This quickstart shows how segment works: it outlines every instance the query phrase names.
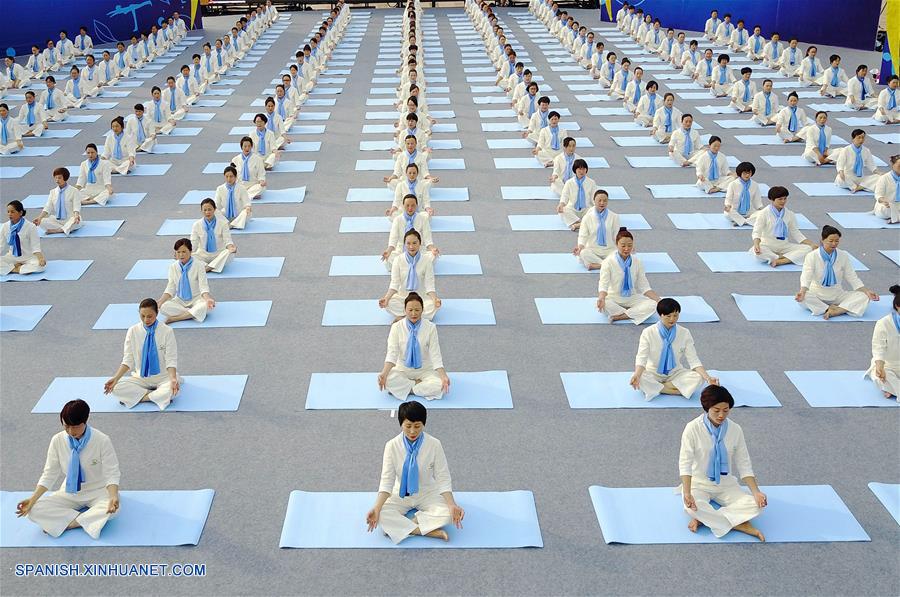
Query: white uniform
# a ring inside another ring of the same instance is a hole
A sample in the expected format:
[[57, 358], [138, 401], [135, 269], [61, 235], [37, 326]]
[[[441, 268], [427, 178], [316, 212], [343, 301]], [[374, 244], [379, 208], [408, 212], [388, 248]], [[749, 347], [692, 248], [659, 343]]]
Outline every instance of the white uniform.
[[586, 174], [582, 182], [583, 196], [583, 206], [579, 209], [577, 208], [578, 194], [579, 189], [577, 176], [573, 175], [564, 185], [560, 197], [560, 204], [564, 205], [563, 211], [560, 216], [565, 224], [570, 227], [581, 219], [587, 210], [592, 209], [593, 203], [593, 196], [597, 189], [597, 183]]
[[100, 86], [109, 86], [114, 85], [118, 82], [120, 75], [119, 70], [112, 58], [108, 61], [104, 59], [97, 63], [97, 69]]
[[822, 73], [818, 80], [818, 84], [822, 86], [826, 95], [833, 97], [846, 94], [848, 77], [842, 68], [833, 66], [828, 66]]
[[803, 108], [796, 107], [796, 123], [793, 131], [791, 128], [791, 116], [793, 111], [790, 106], [784, 106], [778, 113], [775, 121], [777, 134], [783, 139], [790, 140], [800, 136], [801, 131], [808, 125], [809, 121]]
[[429, 252], [420, 250], [420, 256], [415, 268], [419, 285], [413, 289], [407, 288], [407, 282], [410, 266], [406, 258], [407, 254], [404, 249], [392, 262], [390, 288], [396, 292], [385, 309], [395, 316], [403, 316], [405, 312], [404, 301], [411, 291], [415, 291], [421, 295], [424, 303], [422, 317], [428, 320], [432, 319], [436, 311], [436, 307], [433, 299], [428, 293], [435, 293], [434, 256]]
[[387, 185], [390, 190], [394, 191], [400, 180], [406, 178], [406, 170], [410, 163], [415, 163], [418, 168], [418, 176], [423, 179], [429, 175], [428, 166], [428, 156], [424, 151], [414, 150], [415, 157], [410, 160], [412, 156], [405, 148], [397, 154], [394, 163], [394, 168], [392, 174], [396, 179], [390, 181]]
[[0, 155], [7, 155], [18, 152], [20, 148], [19, 144], [22, 143], [22, 135], [18, 121], [9, 113], [6, 119], [0, 119], [0, 131], [5, 132], [6, 143], [0, 142]]
[[777, 71], [779, 68], [779, 63], [782, 53], [782, 44], [780, 41], [776, 42], [771, 40], [765, 44], [763, 51], [763, 66]]
[[555, 157], [562, 152], [564, 139], [570, 134], [558, 124], [557, 129], [558, 150], [553, 148], [553, 131], [551, 125], [541, 129], [538, 135], [537, 144], [538, 153], [536, 157], [542, 164], [553, 161]]
[[[160, 313], [167, 317], [177, 317], [189, 313], [191, 317], [199, 322], [203, 322], [207, 315], [208, 308], [206, 300], [202, 295], [210, 293], [206, 273], [207, 264], [194, 253], [193, 262], [188, 272], [188, 277], [191, 290], [191, 297], [188, 301], [178, 297], [178, 289], [181, 278], [181, 263], [175, 259], [169, 267], [167, 285], [164, 292], [172, 297], [160, 306]], [[192, 245], [196, 248], [198, 243], [192, 241]]]
[[[172, 399], [171, 378], [167, 370], [171, 368], [177, 370], [177, 345], [174, 332], [171, 327], [158, 320], [156, 325], [155, 338], [160, 373], [142, 377], [141, 372], [143, 357], [143, 348], [147, 333], [143, 323], [137, 323], [127, 330], [124, 343], [122, 365], [129, 368], [130, 374], [122, 377], [112, 390], [113, 396], [130, 409], [135, 406], [146, 396], [163, 411], [170, 403]], [[196, 267], [196, 262], [192, 268]]]
[[67, 116], [66, 110], [71, 107], [70, 103], [64, 93], [56, 86], [51, 92], [49, 89], [42, 91], [39, 101], [46, 115], [48, 120], [57, 122], [65, 120]]
[[594, 207], [586, 211], [582, 217], [578, 235], [578, 245], [583, 247], [579, 255], [580, 260], [586, 266], [601, 264], [616, 249], [615, 237], [620, 227], [619, 215], [606, 208], [607, 213], [604, 227], [605, 233], [605, 244], [600, 245], [597, 241], [597, 233], [600, 226], [600, 220], [597, 209]]
[[106, 205], [110, 197], [108, 187], [111, 186], [111, 177], [112, 169], [109, 161], [98, 158], [93, 174], [96, 181], [92, 183], [88, 182], [90, 167], [90, 161], [86, 159], [80, 164], [78, 177], [76, 185], [81, 189], [82, 201], [91, 199], [96, 203], [100, 205]]
[[100, 91], [99, 87], [100, 81], [100, 71], [95, 61], [94, 67], [85, 66], [81, 71], [80, 77], [81, 87], [81, 91], [86, 95], [92, 97], [98, 95]]
[[432, 400], [442, 398], [442, 382], [436, 370], [444, 367], [438, 339], [437, 326], [427, 319], [421, 319], [420, 327], [417, 335], [420, 347], [421, 367], [416, 370], [405, 365], [405, 358], [409, 334], [406, 323], [408, 319], [404, 318], [392, 323], [388, 339], [385, 362], [395, 364], [387, 376], [386, 388], [389, 393], [404, 402], [410, 394]]
[[681, 69], [681, 74], [685, 76], [692, 76], [696, 71], [698, 66], [703, 59], [703, 58], [699, 51], [687, 49], [681, 53], [680, 62], [678, 63]]
[[189, 73], [187, 77], [179, 75], [176, 80], [176, 87], [185, 98], [185, 105], [191, 105], [195, 103], [202, 92], [195, 78]]
[[[57, 185], [49, 192], [48, 199], [43, 209], [48, 215], [41, 220], [40, 227], [46, 231], [57, 229], [62, 229], [67, 236], [73, 231], [83, 227], [83, 216], [80, 222], [76, 223], [75, 218], [76, 214], [81, 215], [81, 203], [82, 199], [81, 192], [72, 185], [66, 185], [61, 200], [59, 196], [61, 191]], [[61, 201], [62, 207], [62, 213], [57, 210]]]
[[37, 255], [41, 250], [38, 228], [30, 221], [26, 219], [18, 234], [21, 251], [21, 256], [13, 256], [13, 246], [8, 244], [10, 225], [9, 221], [4, 222], [0, 229], [0, 242], [3, 242], [3, 253], [0, 257], [0, 275], [6, 275], [11, 273], [16, 265], [20, 265], [19, 274], [27, 274], [45, 271], [45, 267], [40, 265]]
[[900, 92], [895, 89], [885, 88], [878, 94], [876, 111], [873, 117], [877, 122], [883, 122], [896, 123], [900, 118]]
[[42, 53], [30, 55], [26, 64], [25, 69], [28, 76], [34, 79], [41, 79], [48, 69]]
[[779, 239], [774, 236], [774, 227], [776, 218], [773, 212], [773, 206], [771, 205], [759, 211], [753, 221], [752, 240], [761, 239], [760, 252], [757, 256], [752, 246], [749, 251], [753, 257], [762, 261], [768, 262], [782, 256], [797, 265], [802, 265], [807, 254], [811, 251], [811, 247], [801, 242], [807, 239], [800, 231], [797, 225], [795, 214], [784, 207], [783, 221], [787, 228], [787, 236], [783, 239]]
[[145, 113], [140, 120], [134, 115], [129, 116], [126, 120], [125, 132], [133, 139], [138, 146], [136, 150], [150, 152], [155, 145], [155, 132], [156, 128], [152, 119]]
[[[751, 108], [754, 114], [752, 119], [764, 126], [775, 125], [779, 111], [779, 103], [777, 95], [774, 91], [767, 94], [763, 90], [754, 95]], [[768, 111], [766, 104], [767, 98], [769, 101]]]
[[[391, 494], [382, 508], [379, 521], [382, 530], [394, 544], [398, 544], [417, 528], [423, 536], [452, 522], [449, 509], [441, 494], [451, 491], [451, 479], [445, 455], [440, 441], [425, 433], [417, 457], [419, 492], [405, 497], [399, 496], [403, 465], [406, 457], [406, 450], [402, 433], [386, 443], [384, 451], [382, 470], [379, 491]], [[417, 511], [411, 520], [405, 515], [413, 508]]]
[[64, 93], [67, 101], [70, 107], [81, 108], [85, 100], [88, 99], [89, 95], [85, 89], [83, 78], [79, 77], [77, 80], [69, 78], [66, 84]]
[[71, 494], [65, 491], [66, 475], [72, 454], [68, 441], [68, 434], [64, 431], [55, 434], [50, 442], [43, 471], [38, 485], [51, 491], [61, 476], [62, 481], [57, 490], [40, 498], [33, 506], [27, 517], [52, 537], [59, 537], [76, 517], [84, 531], [94, 539], [98, 539], [103, 528], [109, 519], [116, 515], [107, 513], [109, 507], [107, 486], [120, 484], [119, 464], [116, 453], [108, 436], [92, 426], [89, 440], [79, 453], [80, 467], [83, 477], [80, 489], [77, 493]]
[[730, 48], [735, 52], [740, 53], [748, 51], [749, 47], [749, 40], [750, 36], [745, 28], [735, 28], [732, 32], [729, 41]]
[[574, 160], [581, 159], [577, 153], [573, 153], [572, 156], [567, 156], [564, 150], [553, 159], [552, 173], [556, 178], [550, 185], [551, 190], [558, 195], [562, 194], [563, 188], [566, 181], [575, 176], [572, 167]]
[[[191, 231], [191, 240], [194, 258], [200, 260], [214, 272], [220, 273], [229, 262], [233, 259], [235, 254], [227, 250], [228, 246], [234, 244], [231, 236], [229, 224], [227, 218], [217, 218], [214, 230], [216, 249], [211, 252], [206, 250], [207, 242], [207, 233], [205, 223], [205, 218], [195, 221]], [[205, 273], [202, 278], [205, 282]]]
[[664, 343], [660, 335], [661, 322], [643, 330], [640, 337], [638, 350], [634, 365], [646, 368], [639, 379], [639, 386], [647, 401], [659, 396], [666, 382], [671, 383], [685, 399], [690, 399], [693, 394], [703, 383], [703, 377], [693, 369], [703, 366], [696, 352], [693, 339], [689, 330], [680, 325], [676, 325], [675, 338], [671, 344], [675, 359], [675, 367], [666, 374], [658, 373]]
[[31, 104], [32, 108], [29, 114], [29, 104], [25, 103], [20, 106], [18, 117], [19, 129], [23, 135], [30, 133], [35, 137], [40, 137], [45, 130], [44, 123], [48, 118], [41, 105], [37, 100]]
[[400, 217], [400, 212], [402, 208], [403, 197], [409, 194], [413, 194], [417, 197], [417, 201], [420, 210], [431, 208], [430, 195], [431, 181], [427, 180], [422, 180], [421, 177], [417, 178], [415, 184], [415, 191], [413, 191], [408, 179], [405, 175], [398, 183], [394, 191], [394, 197], [392, 207], [397, 210], [393, 217]]
[[79, 56], [90, 54], [93, 47], [93, 43], [91, 37], [86, 34], [79, 34], [74, 39], [74, 55]]
[[697, 178], [697, 186], [705, 192], [710, 192], [714, 187], [720, 189], [725, 189], [730, 182], [735, 179], [735, 174], [730, 169], [727, 158], [721, 150], [715, 155], [717, 175], [715, 179], [710, 178], [713, 157], [709, 151], [703, 151], [695, 156], [692, 160]]
[[116, 146], [117, 137], [111, 130], [107, 133], [103, 149], [102, 148], [101, 157], [110, 163], [113, 169], [120, 174], [124, 175], [128, 173], [132, 166], [131, 160], [135, 158], [137, 147], [135, 138], [129, 135], [123, 130], [118, 137], [119, 151], [118, 155], [122, 157], [117, 157]]
[[[818, 143], [820, 135], [820, 128], [816, 123], [812, 123], [802, 129], [798, 135], [806, 141], [805, 149], [802, 156], [809, 161], [814, 164], [818, 163], [817, 158]], [[826, 124], [824, 127], [826, 149], [830, 148], [831, 144], [832, 128]], [[829, 157], [835, 157], [829, 154]]]
[[[835, 305], [847, 310], [850, 315], [858, 317], [863, 315], [869, 303], [869, 299], [864, 292], [859, 291], [864, 285], [854, 270], [847, 253], [836, 248], [837, 254], [833, 268], [836, 280], [835, 284], [827, 287], [822, 284], [825, 272], [825, 264], [819, 250], [810, 251], [805, 257], [801, 274], [800, 287], [808, 289], [803, 304], [816, 316], [824, 314], [829, 305]], [[847, 292], [843, 287], [845, 281], [852, 290]]]
[[[259, 197], [263, 191], [262, 183], [266, 180], [265, 162], [259, 154], [252, 150], [248, 157], [242, 152], [232, 158], [231, 163], [236, 167], [238, 176], [238, 181], [246, 190], [251, 199]], [[248, 176], [245, 180], [243, 169], [245, 160], [247, 162], [248, 172]]]
[[[672, 134], [668, 146], [668, 151], [673, 160], [680, 166], [690, 163], [703, 149], [703, 145], [699, 133], [692, 127], [689, 133], [682, 126], [678, 126]], [[691, 142], [691, 150], [687, 152], [687, 139], [689, 138]]]
[[862, 166], [863, 175], [859, 177], [855, 175], [856, 153], [853, 143], [835, 151], [833, 155], [838, 173], [834, 182], [836, 186], [853, 190], [858, 186], [873, 192], [879, 178], [872, 153], [865, 145], [861, 146], [860, 156], [862, 160]]
[[622, 295], [622, 284], [624, 280], [624, 269], [619, 264], [617, 258], [618, 252], [613, 252], [603, 261], [598, 286], [598, 292], [606, 292], [605, 309], [607, 315], [611, 317], [623, 314], [627, 315], [635, 325], [641, 324], [654, 314], [656, 309], [656, 302], [645, 295], [651, 288], [647, 279], [642, 262], [637, 256], [631, 255], [632, 264], [630, 268], [631, 278], [631, 294], [627, 296]]
[[800, 52], [799, 48], [792, 48], [788, 46], [783, 51], [778, 64], [782, 73], [783, 74], [790, 77], [799, 76], [803, 57]]
[[807, 56], [800, 62], [799, 83], [801, 84], [812, 85], [816, 84], [824, 70], [819, 59]]
[[878, 98], [872, 84], [871, 78], [867, 76], [861, 81], [856, 75], [848, 80], [846, 95], [845, 105], [858, 109], [875, 109], [878, 104]]
[[145, 119], [148, 115], [157, 134], [167, 135], [176, 127], [175, 122], [170, 111], [167, 103], [161, 100], [158, 102], [152, 98], [149, 103], [145, 105], [146, 110]]
[[605, 61], [602, 67], [598, 68], [599, 76], [599, 82], [600, 86], [608, 88], [611, 87], [612, 83], [618, 71], [616, 63], [612, 63]]
[[[679, 475], [691, 477], [691, 493], [696, 503], [697, 511], [684, 507], [687, 514], [708, 527], [716, 537], [721, 538], [735, 527], [755, 517], [761, 512], [753, 496], [740, 488], [739, 479], [755, 476], [741, 427], [732, 420], [726, 419], [727, 426], [723, 440], [727, 454], [728, 474], [722, 475], [718, 484], [708, 479], [707, 472], [710, 456], [713, 452], [713, 440], [702, 419], [708, 415], [703, 414], [688, 423], [682, 435], [679, 459]], [[711, 500], [720, 505], [718, 509], [712, 508]]]
[[739, 208], [744, 185], [741, 178], [737, 177], [726, 186], [726, 195], [724, 203], [725, 207], [724, 215], [737, 226], [750, 225], [757, 214], [763, 207], [762, 199], [759, 185], [751, 179], [749, 183], [750, 207], [744, 215], [740, 213]]
[[712, 57], [708, 60], [704, 57], [697, 62], [692, 74], [698, 84], [705, 87], [712, 84], [714, 74], [718, 65]]
[[[177, 121], [183, 119], [186, 114], [187, 98], [183, 92], [177, 86], [173, 89], [167, 87], [162, 90], [161, 97], [162, 102], [169, 110], [171, 118]], [[175, 109], [171, 109], [174, 103]], [[174, 102], [172, 101], [174, 95]]]
[[[894, 323], [892, 315], [888, 314], [877, 321], [873, 330], [872, 343], [872, 362], [866, 374], [880, 390], [888, 392], [894, 396], [900, 395], [900, 332]], [[886, 377], [884, 383], [875, 376], [875, 361], [883, 361]]]
[[658, 93], [654, 94], [644, 93], [635, 108], [636, 114], [635, 122], [646, 127], [652, 127], [656, 114], [662, 111], [663, 107], [663, 102], [662, 98]]
[[217, 187], [214, 199], [220, 216], [229, 222], [230, 228], [239, 229], [244, 229], [247, 223], [251, 218], [251, 214], [248, 210], [251, 205], [251, 199], [247, 191], [242, 185], [235, 182], [233, 196], [234, 205], [233, 218], [228, 218], [228, 199], [229, 195], [228, 191], [227, 182]]
[[716, 37], [716, 33], [719, 27], [722, 23], [721, 19], [711, 17], [705, 22], [704, 29], [704, 35], [707, 39], [714, 40]]
[[730, 95], [735, 84], [735, 77], [731, 68], [726, 65], [717, 64], [713, 69], [712, 76], [710, 79], [712, 85], [711, 90], [714, 96], [719, 97], [724, 97]]
[[668, 143], [674, 130], [678, 127], [681, 121], [682, 113], [678, 108], [672, 107], [670, 111], [665, 106], [661, 106], [657, 111], [653, 119], [652, 127], [654, 131], [653, 135], [656, 140], [661, 143]]
[[632, 80], [632, 75], [631, 71], [625, 71], [620, 69], [616, 72], [611, 84], [609, 94], [611, 98], [624, 99], [626, 93], [628, 83]]
[[745, 81], [742, 77], [732, 85], [731, 92], [731, 100], [730, 105], [739, 111], [742, 112], [752, 108], [754, 104], [754, 98], [757, 93], [756, 83], [750, 79]]
[[[402, 254], [404, 242], [404, 237], [407, 225], [405, 212], [402, 212], [393, 219], [389, 236], [388, 246], [396, 248], [384, 263], [388, 271], [392, 271], [393, 260]], [[418, 211], [414, 216], [412, 220], [414, 229], [419, 233], [422, 239], [421, 246], [427, 248], [433, 245], [430, 221], [429, 215], [423, 211]]]
[[254, 141], [254, 149], [258, 155], [262, 158], [266, 168], [272, 168], [278, 160], [278, 146], [275, 136], [272, 131], [264, 127], [261, 141], [258, 129], [254, 129], [250, 135]]
[[13, 63], [12, 67], [5, 67], [3, 70], [8, 82], [8, 86], [13, 87], [12, 83], [15, 82], [17, 88], [27, 88], [29, 85], [31, 76], [19, 63]]
[[897, 201], [897, 188], [898, 184], [891, 170], [886, 173], [881, 175], [876, 183], [874, 188], [875, 202], [873, 209], [874, 215], [888, 220], [892, 223], [896, 223], [900, 222], [900, 202]]
[[765, 50], [767, 43], [764, 37], [761, 35], [752, 34], [749, 38], [746, 45], [747, 55], [751, 60], [762, 60], [765, 55]]

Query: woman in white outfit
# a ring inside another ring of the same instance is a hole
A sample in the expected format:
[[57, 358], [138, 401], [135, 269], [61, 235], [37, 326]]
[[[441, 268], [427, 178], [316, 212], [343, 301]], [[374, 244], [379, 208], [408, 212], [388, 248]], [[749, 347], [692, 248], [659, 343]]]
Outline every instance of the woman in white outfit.
[[620, 226], [619, 215], [608, 209], [609, 196], [607, 190], [599, 189], [594, 192], [593, 199], [593, 209], [588, 210], [582, 217], [576, 246], [573, 252], [588, 270], [600, 269], [604, 260], [616, 249], [615, 238]]
[[113, 194], [112, 179], [112, 170], [109, 160], [104, 160], [99, 157], [97, 146], [93, 143], [88, 143], [85, 149], [86, 158], [80, 165], [78, 178], [75, 186], [82, 194], [82, 205], [88, 204], [105, 205]]
[[0, 275], [17, 274], [27, 274], [45, 271], [46, 260], [41, 250], [39, 232], [37, 226], [25, 218], [26, 211], [21, 202], [14, 199], [7, 204], [8, 221], [0, 227], [0, 237], [3, 243], [3, 250], [0, 259]]
[[634, 239], [631, 232], [622, 226], [616, 236], [616, 250], [603, 261], [598, 286], [597, 310], [601, 312], [605, 311], [611, 322], [631, 319], [635, 325], [639, 325], [652, 316], [660, 297], [650, 286], [640, 259], [634, 255]]
[[405, 309], [404, 301], [410, 292], [418, 292], [424, 295], [423, 314], [424, 319], [431, 320], [441, 305], [441, 301], [436, 292], [434, 270], [434, 256], [429, 253], [425, 254], [421, 252], [421, 236], [416, 230], [412, 229], [405, 233], [403, 242], [405, 250], [401, 255], [393, 260], [389, 290], [378, 301], [380, 307], [387, 310], [398, 318], [403, 316]]
[[900, 285], [892, 285], [889, 290], [894, 296], [891, 313], [878, 320], [874, 328], [872, 340], [872, 359], [870, 367], [866, 374], [884, 394], [885, 398], [891, 398], [896, 399], [900, 392]]
[[874, 189], [875, 201], [873, 210], [874, 215], [887, 220], [891, 223], [900, 223], [900, 154], [891, 156], [890, 161], [890, 170], [879, 177]]
[[220, 274], [226, 265], [232, 261], [237, 251], [230, 232], [230, 221], [226, 218], [218, 218], [215, 200], [208, 198], [201, 200], [201, 212], [203, 217], [192, 225], [190, 241], [193, 247], [193, 255], [204, 263], [205, 271], [214, 271]]
[[205, 262], [192, 256], [192, 244], [189, 239], [183, 238], [175, 242], [175, 260], [169, 267], [166, 289], [158, 302], [160, 310], [166, 317], [165, 323], [169, 324], [179, 321], [191, 319], [203, 322], [209, 312], [215, 308], [216, 303], [210, 292], [206, 275], [207, 266]]
[[40, 226], [47, 234], [57, 234], [61, 233], [67, 236], [73, 231], [81, 228], [83, 224], [81, 214], [82, 194], [74, 185], [68, 185], [70, 174], [68, 168], [59, 167], [53, 170], [53, 175], [56, 185], [49, 193], [47, 202], [39, 215], [33, 222], [36, 226]]
[[753, 224], [751, 255], [760, 260], [768, 263], [773, 268], [791, 263], [802, 265], [807, 254], [818, 247], [798, 230], [795, 213], [785, 207], [790, 192], [784, 187], [774, 186], [769, 189], [768, 196], [771, 205], [756, 213]]

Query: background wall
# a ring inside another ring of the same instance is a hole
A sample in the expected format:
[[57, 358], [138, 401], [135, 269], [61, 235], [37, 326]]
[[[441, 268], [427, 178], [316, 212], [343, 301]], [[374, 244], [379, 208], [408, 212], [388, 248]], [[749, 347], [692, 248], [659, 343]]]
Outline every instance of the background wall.
[[37, 44], [43, 49], [47, 39], [58, 40], [60, 29], [66, 29], [69, 39], [74, 39], [80, 26], [85, 25], [95, 45], [106, 44], [131, 37], [135, 32], [148, 31], [152, 25], [161, 23], [163, 18], [168, 18], [175, 11], [179, 11], [189, 30], [202, 28], [199, 0], [3, 0], [4, 12], [7, 16], [0, 30], [4, 53], [30, 54], [31, 44]]
[[[795, 36], [804, 43], [840, 46], [863, 50], [873, 50], [882, 0], [638, 0], [630, 3], [660, 19], [664, 27], [680, 28], [697, 31], [702, 30], [711, 10], [718, 9], [720, 20], [725, 13], [732, 13], [734, 23], [740, 18], [744, 19], [747, 28], [752, 31], [754, 25], [760, 25], [766, 38], [773, 31], [779, 32], [783, 40]], [[613, 16], [621, 8], [622, 0], [612, 0]], [[601, 16], [606, 20], [605, 0], [601, 0]]]

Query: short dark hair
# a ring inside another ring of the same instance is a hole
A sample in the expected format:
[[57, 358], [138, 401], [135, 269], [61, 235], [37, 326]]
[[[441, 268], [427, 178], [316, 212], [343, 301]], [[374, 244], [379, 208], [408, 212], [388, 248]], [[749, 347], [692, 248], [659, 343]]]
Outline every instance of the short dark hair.
[[141, 301], [139, 305], [139, 309], [148, 308], [152, 308], [157, 314], [159, 310], [158, 305], [156, 300], [152, 298], [146, 298]]
[[78, 399], [69, 401], [65, 404], [60, 413], [60, 420], [63, 425], [72, 426], [80, 425], [87, 422], [90, 414], [90, 408], [87, 402], [81, 399]]
[[706, 413], [715, 405], [721, 403], [727, 403], [730, 409], [734, 407], [734, 400], [731, 394], [725, 387], [716, 385], [709, 385], [702, 390], [700, 397], [700, 404]]
[[421, 244], [422, 239], [420, 234], [417, 230], [413, 229], [411, 229], [405, 233], [403, 239], [405, 244], [406, 237], [412, 236], [416, 237], [419, 241]]
[[424, 405], [414, 400], [410, 400], [401, 404], [398, 409], [398, 421], [401, 426], [405, 420], [407, 420], [413, 423], [420, 422], [424, 425], [426, 424], [427, 416], [427, 410]]
[[742, 162], [737, 165], [735, 172], [739, 177], [745, 172], [749, 172], [754, 176], [756, 172], [755, 166], [749, 162]]
[[21, 201], [17, 200], [12, 200], [6, 205], [13, 207], [14, 210], [24, 216], [26, 211]]
[[843, 236], [840, 230], [835, 227], [828, 225], [824, 225], [821, 232], [821, 237], [823, 240], [830, 236], [835, 234], [839, 237]]
[[768, 193], [768, 197], [770, 201], [780, 198], [785, 198], [789, 196], [789, 192], [788, 189], [782, 186], [774, 186], [769, 189]]
[[70, 173], [68, 169], [64, 167], [58, 167], [53, 170], [52, 176], [56, 176], [61, 175], [66, 182], [70, 177]]
[[580, 158], [575, 160], [574, 161], [572, 167], [573, 174], [579, 168], [583, 168], [588, 169], [588, 165], [586, 160]]
[[[175, 241], [174, 250], [177, 250], [182, 247], [187, 247], [189, 251], [192, 251], [192, 241], [188, 238], [181, 238]], [[208, 200], [211, 201], [213, 200]]]
[[201, 208], [207, 204], [212, 205], [214, 209], [216, 208], [216, 204], [213, 198], [204, 198], [201, 202]]
[[681, 307], [677, 300], [670, 298], [663, 298], [656, 304], [656, 310], [659, 315], [669, 315], [676, 312], [681, 313]]

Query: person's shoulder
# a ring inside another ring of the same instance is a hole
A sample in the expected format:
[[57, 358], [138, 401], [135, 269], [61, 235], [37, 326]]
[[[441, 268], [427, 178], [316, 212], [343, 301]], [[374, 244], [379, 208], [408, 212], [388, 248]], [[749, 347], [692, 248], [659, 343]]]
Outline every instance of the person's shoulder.
[[106, 434], [98, 429], [91, 427], [91, 440], [98, 440], [105, 443], [111, 443], [110, 437]]

